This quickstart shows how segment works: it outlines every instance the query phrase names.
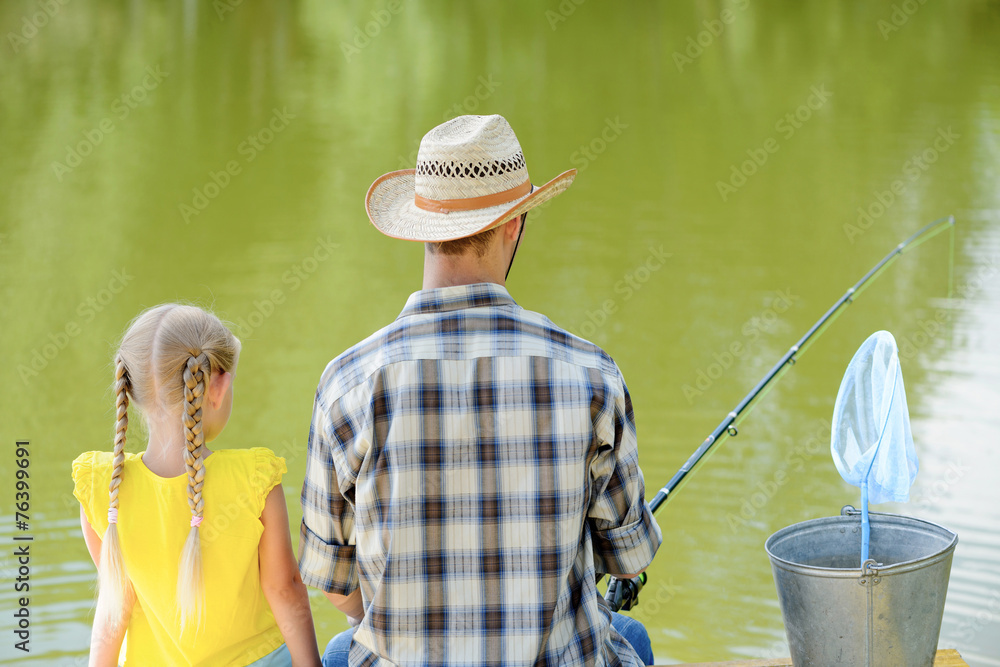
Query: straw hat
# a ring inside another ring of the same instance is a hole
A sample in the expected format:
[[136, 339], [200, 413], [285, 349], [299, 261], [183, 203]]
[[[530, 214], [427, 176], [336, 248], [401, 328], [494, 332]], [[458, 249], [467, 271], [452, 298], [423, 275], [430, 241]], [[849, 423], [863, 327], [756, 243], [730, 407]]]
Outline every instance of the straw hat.
[[471, 236], [502, 224], [549, 200], [569, 187], [576, 174], [576, 169], [566, 171], [539, 187], [533, 186], [529, 178], [521, 148], [508, 122], [500, 115], [482, 116], [465, 116], [455, 118], [434, 128], [422, 138], [415, 168], [387, 173], [373, 183], [366, 196], [366, 210], [371, 221], [379, 231], [391, 237], [422, 242], [440, 242]]

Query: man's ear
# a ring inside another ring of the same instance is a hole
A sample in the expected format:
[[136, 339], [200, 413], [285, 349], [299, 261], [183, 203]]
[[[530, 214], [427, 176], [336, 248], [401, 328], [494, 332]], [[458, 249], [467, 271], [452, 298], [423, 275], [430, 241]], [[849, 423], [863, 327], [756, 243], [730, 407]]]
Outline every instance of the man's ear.
[[232, 374], [228, 372], [220, 373], [216, 371], [211, 374], [208, 385], [207, 398], [213, 409], [218, 409], [227, 393], [232, 383]]
[[520, 231], [520, 216], [517, 216], [502, 224], [503, 235], [510, 241], [515, 241]]

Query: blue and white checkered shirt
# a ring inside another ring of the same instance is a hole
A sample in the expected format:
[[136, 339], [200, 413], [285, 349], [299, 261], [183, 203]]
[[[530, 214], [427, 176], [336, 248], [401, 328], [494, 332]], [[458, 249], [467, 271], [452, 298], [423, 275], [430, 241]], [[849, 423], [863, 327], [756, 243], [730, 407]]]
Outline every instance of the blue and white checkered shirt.
[[414, 292], [396, 321], [332, 360], [322, 376], [316, 394], [302, 499], [300, 571], [307, 585], [346, 596], [360, 585], [366, 614], [354, 635], [351, 665], [640, 665], [638, 657], [613, 629], [595, 583], [595, 573], [634, 574], [648, 566], [663, 539], [645, 501], [631, 401], [618, 366], [602, 349], [557, 327], [544, 316], [520, 308], [502, 286], [486, 283]]

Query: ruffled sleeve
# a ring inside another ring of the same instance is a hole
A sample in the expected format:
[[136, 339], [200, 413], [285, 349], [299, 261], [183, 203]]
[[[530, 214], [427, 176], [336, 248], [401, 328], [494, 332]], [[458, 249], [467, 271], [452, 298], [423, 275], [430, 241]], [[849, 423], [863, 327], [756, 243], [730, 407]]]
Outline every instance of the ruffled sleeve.
[[80, 455], [72, 463], [72, 477], [74, 481], [74, 488], [73, 493], [83, 508], [86, 517], [91, 526], [96, 530], [100, 530], [100, 526], [95, 523], [95, 513], [94, 501], [95, 493], [94, 489], [95, 483], [95, 464], [98, 456], [102, 452], [90, 451]]
[[267, 495], [276, 485], [280, 484], [282, 476], [287, 472], [285, 459], [274, 454], [270, 449], [257, 447], [251, 449], [255, 455], [255, 470], [253, 487], [257, 504], [255, 510], [258, 517], [262, 514]]

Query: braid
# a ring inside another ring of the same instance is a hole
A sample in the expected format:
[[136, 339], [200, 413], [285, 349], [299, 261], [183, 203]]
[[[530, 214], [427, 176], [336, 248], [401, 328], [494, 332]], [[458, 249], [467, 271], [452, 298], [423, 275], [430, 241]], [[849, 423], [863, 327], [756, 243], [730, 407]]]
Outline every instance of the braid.
[[113, 469], [109, 489], [110, 496], [108, 517], [109, 525], [102, 542], [99, 570], [99, 586], [97, 615], [111, 626], [115, 626], [122, 621], [122, 612], [126, 600], [134, 595], [126, 569], [117, 525], [119, 502], [119, 493], [125, 460], [124, 451], [128, 421], [129, 392], [131, 387], [128, 371], [121, 356], [117, 354], [115, 361], [116, 420], [113, 456]]
[[202, 491], [204, 483], [204, 468], [201, 458], [204, 452], [204, 436], [202, 428], [202, 405], [204, 397], [206, 371], [210, 371], [208, 356], [202, 353], [198, 356], [190, 357], [184, 370], [184, 384], [185, 407], [183, 415], [184, 431], [186, 440], [185, 461], [188, 477], [188, 501], [193, 518], [201, 518], [203, 514], [203, 506]]
[[177, 592], [182, 628], [187, 620], [193, 618], [200, 623], [203, 593], [200, 542], [198, 527], [203, 519], [204, 502], [202, 494], [205, 475], [203, 457], [205, 449], [202, 421], [202, 407], [207, 381], [211, 371], [210, 359], [203, 351], [189, 357], [183, 370], [184, 392], [184, 404], [182, 415], [186, 445], [184, 456], [188, 479], [188, 502], [192, 517], [190, 532], [182, 553]]
[[124, 449], [128, 424], [128, 412], [129, 400], [127, 391], [129, 387], [129, 380], [127, 370], [122, 359], [119, 355], [115, 361], [116, 418], [113, 457], [113, 469], [111, 481], [109, 486], [110, 498], [109, 508], [117, 511], [119, 506], [118, 489], [120, 485], [124, 464]]

